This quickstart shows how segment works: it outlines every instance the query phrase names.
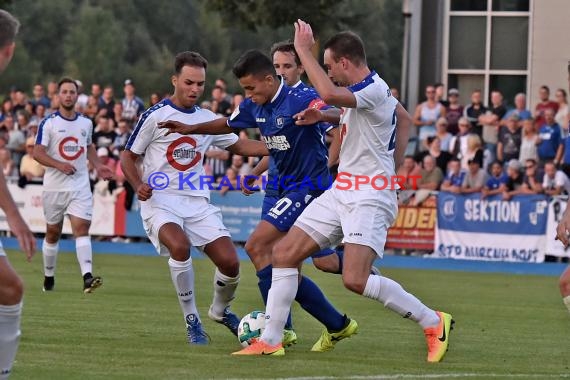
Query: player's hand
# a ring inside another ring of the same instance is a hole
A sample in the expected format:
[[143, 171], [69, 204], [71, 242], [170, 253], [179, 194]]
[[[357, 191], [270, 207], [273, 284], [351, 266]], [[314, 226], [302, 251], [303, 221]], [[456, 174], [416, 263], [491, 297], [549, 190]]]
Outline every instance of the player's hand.
[[247, 196], [251, 195], [252, 194], [256, 192], [251, 189], [255, 186], [254, 185], [256, 178], [256, 176], [252, 175], [249, 175], [241, 177], [240, 182], [241, 180], [241, 185], [240, 185], [242, 193]]
[[565, 248], [567, 248], [570, 242], [569, 243], [570, 225], [570, 213], [564, 213], [562, 218], [558, 224], [556, 232], [557, 232], [556, 239], [560, 241], [563, 244]]
[[26, 255], [28, 261], [31, 261], [31, 259], [35, 253], [36, 249], [36, 242], [35, 238], [33, 234], [27, 225], [19, 214], [16, 216], [8, 217], [7, 219], [9, 227], [13, 234], [17, 237], [20, 247]]
[[309, 24], [299, 19], [294, 25], [295, 29], [294, 44], [296, 50], [311, 50], [311, 49], [315, 43], [312, 30]]
[[65, 162], [61, 162], [61, 163], [57, 169], [67, 175], [74, 175], [77, 170], [74, 166], [70, 164]]
[[153, 189], [147, 183], [143, 183], [137, 187], [136, 192], [138, 200], [143, 201], [145, 201], [149, 199], [152, 195], [152, 193]]
[[185, 135], [190, 134], [192, 133], [193, 129], [191, 125], [188, 125], [177, 121], [171, 120], [167, 120], [169, 121], [160, 122], [157, 124], [159, 129], [167, 129], [167, 131], [166, 135], [168, 135], [172, 133], [177, 133]]
[[97, 174], [98, 177], [104, 180], [106, 180], [113, 179], [114, 175], [113, 170], [107, 166], [105, 165], [101, 165], [96, 168]]
[[320, 110], [313, 108], [309, 108], [305, 110], [298, 113], [293, 116], [296, 125], [311, 125], [321, 121], [322, 119], [322, 113]]

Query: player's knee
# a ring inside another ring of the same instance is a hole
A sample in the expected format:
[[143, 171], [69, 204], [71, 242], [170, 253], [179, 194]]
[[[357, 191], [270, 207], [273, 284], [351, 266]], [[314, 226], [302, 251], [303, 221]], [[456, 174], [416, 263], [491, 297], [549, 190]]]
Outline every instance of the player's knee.
[[224, 260], [222, 264], [218, 266], [218, 268], [222, 274], [223, 274], [230, 277], [236, 277], [239, 273], [240, 264], [239, 266], [239, 260], [236, 255], [232, 255], [235, 257], [230, 257], [226, 260]]
[[568, 276], [564, 276], [564, 275], [560, 277], [559, 282], [559, 286], [560, 292], [563, 296], [570, 295], [570, 279]]
[[20, 303], [22, 299], [23, 295], [24, 288], [22, 280], [15, 274], [9, 278], [7, 283], [0, 290], [0, 304], [7, 305], [14, 305]]
[[342, 276], [344, 286], [349, 290], [355, 293], [359, 294], [363, 294], [366, 284], [367, 283], [357, 276], [352, 275], [349, 273], [343, 273], [343, 278]]
[[291, 252], [292, 247], [282, 240], [276, 244], [273, 248], [272, 253], [272, 258], [273, 266], [286, 267], [295, 266], [291, 261], [287, 252]]
[[181, 261], [187, 261], [190, 256], [190, 244], [186, 241], [176, 241], [170, 243], [169, 249], [170, 255], [174, 260]]
[[265, 244], [254, 237], [247, 240], [245, 247], [244, 247], [247, 253], [250, 258], [254, 263], [266, 257], [271, 257], [271, 248], [268, 249], [266, 244]]

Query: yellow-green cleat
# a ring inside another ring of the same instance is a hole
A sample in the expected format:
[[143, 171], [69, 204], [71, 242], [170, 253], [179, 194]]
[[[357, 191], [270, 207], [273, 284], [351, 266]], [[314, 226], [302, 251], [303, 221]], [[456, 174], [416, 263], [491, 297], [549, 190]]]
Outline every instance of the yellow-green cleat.
[[293, 345], [297, 343], [297, 336], [294, 330], [290, 329], [284, 329], [283, 332], [282, 346], [284, 347], [288, 347]]
[[320, 338], [312, 347], [311, 351], [318, 352], [324, 352], [332, 350], [337, 342], [343, 339], [351, 337], [353, 335], [358, 333], [358, 325], [356, 321], [352, 319], [348, 319], [347, 324], [343, 329], [338, 332], [331, 333], [325, 328], [322, 333]]
[[449, 347], [449, 339], [450, 331], [453, 330], [454, 321], [451, 315], [443, 312], [437, 311], [438, 316], [440, 317], [440, 321], [438, 325], [433, 327], [427, 328], [424, 331], [428, 348], [428, 353], [427, 362], [441, 362]]

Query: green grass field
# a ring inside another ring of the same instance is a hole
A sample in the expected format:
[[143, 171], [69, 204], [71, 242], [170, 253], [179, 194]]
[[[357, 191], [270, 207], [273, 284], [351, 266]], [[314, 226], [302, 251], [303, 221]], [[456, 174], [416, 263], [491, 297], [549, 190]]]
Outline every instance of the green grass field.
[[[310, 264], [304, 269], [322, 288], [337, 307], [358, 321], [361, 331], [353, 338], [340, 342], [332, 353], [311, 353], [310, 348], [321, 332], [321, 326], [295, 304], [293, 317], [300, 342], [283, 357], [231, 357], [230, 353], [240, 348], [236, 338], [222, 326], [207, 319], [207, 309], [211, 300], [213, 267], [209, 260], [195, 260], [197, 302], [206, 329], [212, 338], [212, 344], [205, 347], [191, 347], [186, 343], [184, 323], [171, 282], [166, 262], [163, 258], [114, 255], [95, 255], [96, 272], [104, 276], [104, 286], [91, 295], [83, 295], [80, 275], [74, 254], [61, 254], [58, 259], [56, 291], [47, 294], [41, 291], [43, 276], [40, 254], [29, 265], [20, 254], [9, 252], [11, 261], [25, 281], [26, 291], [22, 326], [23, 336], [11, 379], [257, 379], [280, 378], [327, 379], [461, 378], [480, 379], [507, 377], [521, 379], [561, 378], [570, 373], [570, 316], [562, 304], [554, 277], [548, 277], [432, 271], [383, 269], [384, 274], [398, 281], [430, 306], [453, 313], [456, 323], [450, 342], [450, 350], [442, 363], [427, 365], [425, 343], [421, 329], [411, 321], [403, 319], [373, 301], [354, 295], [344, 289], [339, 276], [318, 272]], [[242, 265], [242, 280], [233, 308], [240, 315], [262, 308], [252, 265], [246, 262]]]

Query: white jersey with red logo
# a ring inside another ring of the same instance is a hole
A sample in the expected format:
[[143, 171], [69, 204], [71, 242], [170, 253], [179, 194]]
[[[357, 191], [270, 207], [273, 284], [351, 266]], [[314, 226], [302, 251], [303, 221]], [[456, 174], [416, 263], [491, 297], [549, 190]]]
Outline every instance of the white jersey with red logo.
[[182, 109], [173, 104], [170, 99], [165, 99], [150, 108], [142, 114], [126, 146], [127, 149], [138, 155], [144, 155], [142, 180], [153, 188], [155, 192], [160, 191], [161, 194], [184, 195], [210, 198], [209, 182], [212, 186], [212, 178], [205, 175], [203, 164], [204, 155], [211, 144], [224, 149], [238, 142], [238, 136], [232, 133], [223, 135], [183, 135], [175, 133], [166, 135], [167, 130], [158, 128], [157, 123], [169, 120], [178, 121], [187, 124], [196, 124], [213, 120], [219, 117], [212, 112], [195, 106], [190, 109]]
[[[352, 178], [357, 175], [366, 176], [370, 178], [377, 175], [390, 176], [395, 175], [394, 160], [396, 113], [396, 108], [398, 101], [392, 96], [388, 86], [373, 70], [363, 81], [348, 87], [353, 93], [356, 99], [356, 108], [345, 108], [340, 120], [341, 132], [341, 148], [338, 172], [350, 174]], [[371, 188], [370, 184], [358, 186], [360, 189]]]
[[58, 111], [43, 119], [40, 124], [36, 140], [36, 144], [40, 144], [46, 147], [46, 151], [49, 156], [59, 161], [65, 162], [75, 166], [76, 172], [72, 175], [68, 175], [52, 167], [47, 167], [45, 173], [43, 181], [44, 191], [77, 191], [85, 188], [89, 189], [89, 181], [87, 161], [87, 147], [92, 144], [93, 123], [89, 118], [76, 112], [74, 119], [66, 119]]

